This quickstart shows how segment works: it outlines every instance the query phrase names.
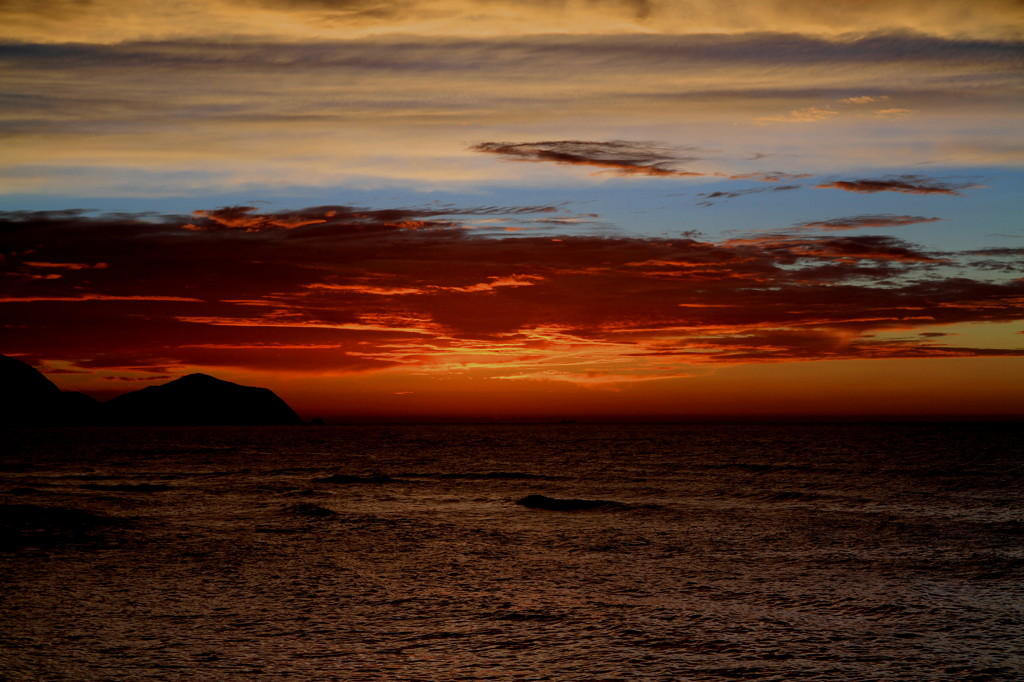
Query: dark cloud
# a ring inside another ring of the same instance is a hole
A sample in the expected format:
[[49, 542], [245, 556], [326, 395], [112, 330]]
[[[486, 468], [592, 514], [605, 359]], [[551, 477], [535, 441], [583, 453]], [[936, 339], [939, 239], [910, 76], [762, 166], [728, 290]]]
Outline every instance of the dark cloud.
[[423, 3], [415, 0], [234, 0], [237, 5], [256, 5], [274, 9], [293, 10], [311, 10], [329, 13], [337, 13], [350, 21], [383, 21], [407, 15]]
[[1024, 258], [1024, 248], [1012, 247], [993, 247], [991, 248], [977, 249], [964, 252], [965, 254], [972, 255], [1013, 258]]
[[[258, 213], [259, 208], [252, 206], [232, 206], [209, 210], [193, 211], [194, 220], [183, 226], [186, 230], [198, 231], [241, 230], [248, 232], [261, 232], [271, 230], [286, 230], [315, 225], [327, 227], [353, 227], [359, 229], [441, 229], [461, 226], [460, 222], [450, 219], [439, 219], [443, 216], [501, 216], [512, 217], [517, 221], [524, 215], [557, 213], [561, 207], [549, 205], [510, 207], [486, 206], [467, 208], [436, 204], [427, 207], [408, 209], [363, 209], [346, 206], [322, 206], [296, 211], [270, 214]], [[529, 220], [532, 223], [544, 223], [553, 219]], [[572, 218], [568, 215], [563, 223]]]
[[718, 191], [707, 193], [698, 193], [696, 196], [703, 198], [696, 204], [702, 206], [710, 206], [722, 200], [727, 200], [747, 195], [768, 192], [787, 191], [800, 189], [803, 185], [779, 185], [767, 187], [757, 187], [731, 191]]
[[[610, 170], [623, 175], [645, 175], [659, 177], [705, 176], [709, 174], [681, 169], [680, 164], [702, 160], [701, 156], [685, 155], [680, 152], [699, 152], [697, 147], [677, 148], [653, 142], [616, 140], [608, 141], [554, 140], [548, 141], [519, 143], [505, 142], [484, 142], [469, 147], [473, 151], [494, 154], [513, 161], [548, 162], [559, 164], [587, 166]], [[797, 174], [778, 171], [756, 171], [741, 174], [712, 173], [712, 175], [729, 179], [773, 183], [810, 177], [810, 174]], [[729, 198], [762, 191], [795, 189], [796, 184], [765, 189], [756, 188], [734, 192], [717, 192], [706, 196], [713, 198], [725, 197]]]
[[917, 194], [940, 194], [961, 196], [960, 190], [978, 186], [972, 183], [960, 184], [942, 182], [938, 180], [917, 175], [904, 175], [893, 178], [848, 180], [838, 181], [816, 185], [816, 188], [830, 188], [859, 193], [873, 193], [889, 191], [894, 192]]
[[[961, 40], [905, 34], [838, 40], [774, 33], [726, 35], [718, 34], [671, 35], [646, 34], [618, 35], [532, 35], [489, 39], [435, 38], [408, 35], [347, 41], [287, 43], [253, 40], [243, 42], [183, 40], [141, 41], [110, 44], [62, 43], [33, 44], [17, 43], [0, 44], [0, 57], [11, 66], [34, 64], [50, 67], [72, 64], [76, 66], [119, 65], [123, 68], [175, 64], [182, 68], [214, 63], [224, 66], [249, 66], [259, 70], [301, 66], [333, 68], [344, 66], [358, 69], [438, 71], [460, 69], [485, 61], [492, 70], [503, 71], [518, 63], [518, 70], [558, 64], [634, 72], [639, 66], [688, 71], [717, 64], [836, 65], [922, 63], [966, 65], [997, 73], [1019, 68], [1019, 43], [1008, 41]], [[831, 88], [826, 91], [841, 97], [868, 92], [860, 86], [855, 90]], [[30, 3], [46, 13], [53, 3]], [[771, 81], [771, 93], [779, 93], [777, 82]], [[70, 8], [78, 3], [66, 2], [63, 7]], [[368, 11], [371, 3], [361, 3]]]
[[930, 255], [901, 240], [886, 236], [876, 235], [857, 236], [833, 238], [809, 238], [770, 234], [740, 239], [729, 240], [724, 244], [738, 246], [752, 246], [773, 254], [776, 258], [797, 259], [820, 259], [854, 263], [864, 260], [896, 261], [910, 263], [946, 263], [946, 259]]
[[700, 157], [683, 156], [672, 148], [649, 142], [615, 140], [602, 142], [574, 140], [549, 141], [522, 143], [498, 142], [484, 142], [469, 147], [474, 151], [499, 155], [507, 159], [521, 161], [542, 161], [560, 164], [589, 166], [611, 170], [628, 175], [634, 174], [665, 177], [699, 176], [704, 174], [679, 169], [677, 165], [684, 162], [699, 160]]
[[793, 226], [798, 230], [813, 230], [836, 231], [871, 228], [903, 226], [907, 225], [941, 221], [943, 218], [918, 216], [887, 214], [866, 214], [854, 216], [802, 223]]
[[752, 180], [762, 182], [777, 182], [781, 180], [794, 180], [812, 177], [812, 174], [796, 174], [777, 171], [759, 171], [755, 172], [729, 175], [723, 174], [715, 174], [733, 180]]
[[[430, 17], [436, 10], [421, 0], [234, 0], [240, 4], [256, 4], [271, 8], [290, 9], [305, 9], [338, 14], [348, 20], [387, 20], [400, 17], [419, 16]], [[601, 4], [620, 8], [627, 14], [641, 20], [647, 18], [653, 10], [657, 0], [601, 0]], [[482, 13], [493, 8], [493, 3], [488, 0], [461, 0], [467, 9], [472, 8], [475, 13]], [[550, 7], [552, 3], [547, 0], [520, 0], [519, 5], [528, 6]]]
[[[853, 342], [832, 331], [821, 329], [791, 329], [787, 330], [753, 330], [730, 335], [696, 336], [685, 340], [686, 345], [695, 345], [702, 341], [712, 344], [718, 349], [713, 361], [721, 363], [776, 362], [787, 360], [864, 358], [869, 359], [976, 357], [1011, 357], [1023, 355], [1024, 351], [1018, 349], [955, 347], [920, 340], [876, 340], [865, 334]], [[687, 352], [666, 348], [653, 354], [657, 355], [676, 355]]]
[[[338, 206], [266, 213], [245, 206], [202, 211], [190, 216], [90, 216], [75, 212], [0, 214], [6, 256], [0, 264], [1, 344], [5, 351], [44, 361], [65, 360], [83, 368], [174, 374], [176, 367], [188, 366], [319, 372], [365, 372], [391, 367], [422, 368], [460, 354], [492, 352], [510, 362], [560, 352], [587, 357], [588, 347], [613, 357], [676, 357], [682, 363], [758, 362], [853, 357], [935, 357], [1020, 354], [1024, 351], [941, 346], [932, 336], [897, 343], [864, 336], [873, 331], [971, 322], [1019, 320], [1024, 314], [1024, 279], [983, 280], [941, 276], [942, 266], [975, 257], [963, 254], [936, 255], [889, 236], [825, 237], [770, 235], [712, 243], [690, 238], [633, 238], [617, 236], [483, 236], [469, 224], [478, 215], [516, 217], [530, 210], [549, 216], [551, 207], [462, 208], [434, 205], [422, 208], [375, 210]], [[15, 276], [27, 263], [107, 263], [105, 268], [60, 268], [60, 279], [35, 280]]]
[[967, 261], [968, 266], [979, 270], [998, 271], [1009, 273], [1024, 272], [1024, 248], [1001, 247], [972, 250], [963, 253], [968, 256], [983, 257]]

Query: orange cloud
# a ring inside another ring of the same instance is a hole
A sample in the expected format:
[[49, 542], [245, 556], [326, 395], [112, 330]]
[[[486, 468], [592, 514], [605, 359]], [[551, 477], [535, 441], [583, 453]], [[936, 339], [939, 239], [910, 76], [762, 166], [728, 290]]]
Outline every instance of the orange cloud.
[[75, 296], [16, 296], [0, 297], [0, 303], [61, 302], [106, 301], [112, 302], [139, 301], [157, 302], [161, 301], [178, 302], [202, 302], [202, 299], [186, 297], [172, 296], [119, 295], [91, 294], [83, 294]]
[[538, 280], [545, 279], [537, 275], [518, 275], [514, 274], [507, 276], [496, 276], [488, 277], [491, 281], [459, 286], [449, 286], [427, 285], [420, 287], [393, 287], [356, 284], [345, 285], [321, 283], [306, 285], [312, 289], [331, 290], [381, 296], [394, 296], [421, 295], [442, 292], [460, 292], [464, 293], [481, 292], [491, 292], [502, 287], [517, 287], [534, 285]]
[[289, 214], [268, 216], [254, 213], [257, 209], [250, 206], [236, 206], [210, 210], [194, 210], [193, 215], [204, 220], [199, 224], [192, 223], [184, 225], [183, 229], [191, 230], [228, 229], [242, 229], [248, 232], [257, 232], [269, 229], [292, 229], [308, 225], [324, 223], [326, 218], [335, 217], [331, 214], [325, 218], [319, 218], [311, 219]]
[[46, 262], [24, 261], [23, 264], [27, 266], [39, 268], [50, 268], [76, 270], [93, 269], [103, 269], [108, 267], [108, 263], [100, 262], [92, 264], [86, 263], [60, 262], [62, 263]]
[[887, 109], [881, 109], [873, 111], [873, 115], [880, 118], [904, 118], [914, 113], [914, 110], [905, 108], [889, 108]]
[[863, 104], [876, 103], [889, 100], [889, 96], [883, 95], [879, 96], [855, 96], [846, 98], [839, 100], [841, 103], [848, 104]]
[[893, 32], [1006, 39], [1018, 38], [1024, 17], [1015, 0], [987, 0], [984, 4], [967, 0], [894, 0], [865, 9], [858, 3], [837, 3], [824, 10], [816, 0], [768, 0], [730, 5], [727, 12], [716, 0], [606, 0], [602, 2], [571, 3], [542, 0], [403, 0], [397, 3], [366, 0], [182, 0], [169, 7], [143, 5], [127, 0], [53, 0], [45, 3], [7, 3], [2, 7], [2, 35], [9, 38], [72, 42], [119, 42], [144, 39], [163, 40], [184, 35], [206, 37], [223, 35], [300, 40], [322, 37], [344, 38], [388, 34], [412, 34], [490, 36], [546, 33], [607, 34], [650, 32], [676, 35], [712, 33], [730, 35], [746, 32], [773, 32], [835, 37]]
[[[260, 229], [186, 229], [190, 218], [19, 214], [0, 215], [0, 224], [12, 254], [33, 250], [33, 262], [69, 263], [58, 255], [74, 251], [83, 262], [108, 262], [104, 269], [67, 269], [59, 280], [7, 279], [0, 342], [11, 352], [84, 368], [165, 373], [176, 367], [237, 368], [254, 371], [324, 374], [411, 373], [445, 382], [464, 375], [591, 386], [609, 386], [691, 376], [702, 366], [857, 358], [1010, 356], [1024, 350], [980, 344], [946, 345], [942, 336], [916, 336], [897, 342], [871, 336], [881, 330], [934, 328], [939, 325], [1020, 320], [1024, 313], [1024, 282], [996, 267], [1013, 255], [992, 251], [936, 254], [891, 236], [758, 235], [715, 243], [683, 238], [489, 236], [461, 223], [498, 209], [423, 208], [378, 210], [320, 207], [278, 214], [242, 211]], [[872, 215], [841, 219], [846, 225], [910, 224], [921, 217]], [[985, 279], [942, 275], [943, 268], [993, 261]], [[827, 220], [807, 229], [841, 229]], [[423, 229], [404, 227], [403, 220], [428, 223]], [[511, 217], [528, 207], [506, 207]], [[23, 267], [15, 256], [4, 267]], [[301, 225], [283, 228], [298, 216]]]
[[817, 122], [824, 121], [840, 113], [828, 107], [809, 107], [790, 111], [789, 114], [780, 116], [768, 116], [758, 117], [754, 120], [759, 123], [786, 122]]

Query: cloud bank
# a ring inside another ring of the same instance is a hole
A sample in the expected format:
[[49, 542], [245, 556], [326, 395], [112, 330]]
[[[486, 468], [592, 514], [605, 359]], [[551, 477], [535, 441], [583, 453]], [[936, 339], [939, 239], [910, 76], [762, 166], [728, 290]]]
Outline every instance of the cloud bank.
[[[225, 35], [202, 38], [187, 32], [123, 42], [0, 42], [4, 79], [4, 157], [0, 165], [0, 193], [87, 196], [194, 196], [198, 191], [279, 190], [282, 185], [443, 188], [560, 182], [555, 164], [489, 163], [466, 144], [483, 140], [481, 150], [507, 158], [562, 160], [619, 175], [719, 172], [725, 177], [788, 181], [796, 176], [847, 173], [850, 167], [900, 173], [929, 155], [956, 166], [990, 163], [1005, 166], [1021, 159], [1021, 146], [1012, 144], [1019, 128], [1015, 95], [1020, 43], [901, 33], [828, 39], [821, 35], [757, 33], [664, 35], [652, 32], [572, 35], [439, 36], [430, 33], [290, 39]], [[860, 117], [876, 106], [918, 112], [930, 122], [924, 127], [889, 117]], [[813, 121], [760, 125], [757, 120], [817, 110], [839, 112]], [[753, 150], [771, 156], [774, 167], [766, 171], [748, 159]], [[965, 137], [962, 124], [970, 116], [986, 120]], [[653, 145], [635, 141], [663, 137], [670, 130], [682, 137]], [[719, 162], [705, 170], [691, 156]], [[572, 174], [562, 174], [564, 186], [580, 180]], [[970, 83], [972, 97], [963, 97], [964, 83]], [[630, 147], [613, 149], [616, 138]], [[588, 182], [607, 182], [607, 174]]]
[[1021, 37], [1024, 12], [1014, 0], [987, 0], [984, 4], [967, 0], [894, 0], [884, 3], [832, 3], [826, 6], [814, 0], [763, 0], [729, 5], [727, 12], [714, 0], [584, 0], [580, 2], [533, 0], [187, 0], [164, 4], [139, 3], [131, 0], [52, 0], [48, 2], [6, 2], [0, 8], [2, 35], [29, 36], [34, 40], [110, 42], [173, 35], [275, 36], [286, 40], [321, 36], [344, 37], [422, 32], [444, 35], [506, 35], [548, 33], [608, 34], [643, 31], [679, 35], [697, 33], [790, 32], [833, 37], [884, 32], [917, 32], [931, 35], [1005, 39]]
[[[1024, 354], [1024, 348], [951, 345], [926, 331], [939, 325], [1018, 321], [1024, 316], [1024, 278], [1006, 272], [1007, 254], [991, 252], [935, 253], [890, 236], [764, 235], [715, 243], [686, 238], [645, 238], [556, 235], [487, 237], [471, 225], [478, 215], [510, 223], [563, 213], [561, 207], [432, 207], [377, 210], [335, 205], [266, 214], [245, 206], [196, 211], [193, 216], [91, 215], [75, 212], [15, 212], [2, 215], [4, 295], [0, 300], [5, 321], [0, 337], [6, 352], [81, 368], [167, 372], [180, 367], [221, 367], [325, 373], [409, 371], [440, 374], [468, 366], [503, 377], [587, 377], [586, 382], [636, 381], [685, 376], [696, 366], [839, 359], [1007, 356]], [[966, 263], [996, 265], [987, 279], [962, 275]], [[876, 335], [890, 330], [925, 330], [899, 342]], [[50, 267], [55, 264], [98, 264], [107, 267]], [[33, 278], [40, 272], [60, 275], [55, 278]]]

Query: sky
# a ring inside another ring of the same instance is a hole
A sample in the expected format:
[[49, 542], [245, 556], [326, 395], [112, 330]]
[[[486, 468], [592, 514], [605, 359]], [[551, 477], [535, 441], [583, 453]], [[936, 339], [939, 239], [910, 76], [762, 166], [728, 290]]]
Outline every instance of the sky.
[[675, 0], [54, 0], [3, 0], [0, 8], [0, 352], [30, 362], [60, 386], [104, 399], [195, 371], [274, 390], [304, 417], [642, 418], [724, 416], [983, 416], [1024, 414], [1024, 235], [1023, 4], [1014, 0]]

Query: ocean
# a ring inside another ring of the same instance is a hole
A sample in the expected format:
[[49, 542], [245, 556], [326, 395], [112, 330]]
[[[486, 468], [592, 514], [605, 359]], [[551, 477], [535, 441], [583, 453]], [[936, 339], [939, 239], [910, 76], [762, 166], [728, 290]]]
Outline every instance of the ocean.
[[578, 424], [372, 425], [271, 427], [5, 429], [0, 435], [0, 678], [7, 680], [865, 680], [1024, 680], [1024, 465], [1019, 424]]

